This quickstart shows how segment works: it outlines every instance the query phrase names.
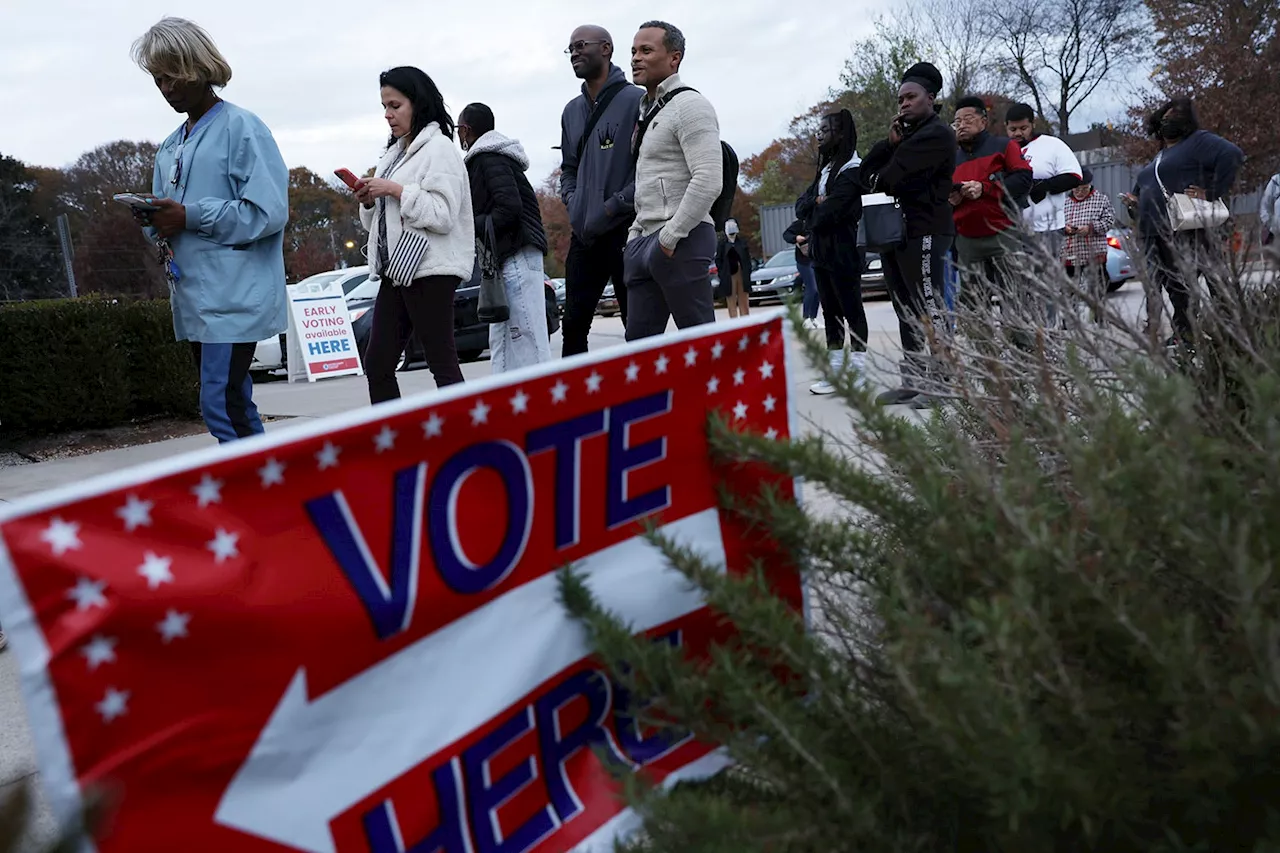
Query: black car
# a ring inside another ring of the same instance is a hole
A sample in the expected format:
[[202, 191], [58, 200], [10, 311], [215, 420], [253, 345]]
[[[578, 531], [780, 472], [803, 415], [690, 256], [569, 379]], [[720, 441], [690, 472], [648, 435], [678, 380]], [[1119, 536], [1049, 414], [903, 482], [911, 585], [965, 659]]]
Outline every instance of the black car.
[[[478, 320], [478, 298], [480, 282], [480, 268], [477, 260], [470, 280], [460, 283], [455, 293], [454, 304], [454, 328], [456, 348], [460, 362], [478, 361], [489, 345], [489, 325]], [[363, 361], [372, 326], [374, 298], [350, 301], [348, 305], [358, 350]], [[410, 339], [400, 370], [415, 370], [427, 367], [424, 351], [415, 333]], [[545, 299], [549, 335], [558, 330], [560, 323], [560, 311], [554, 290], [549, 283], [544, 282]]]

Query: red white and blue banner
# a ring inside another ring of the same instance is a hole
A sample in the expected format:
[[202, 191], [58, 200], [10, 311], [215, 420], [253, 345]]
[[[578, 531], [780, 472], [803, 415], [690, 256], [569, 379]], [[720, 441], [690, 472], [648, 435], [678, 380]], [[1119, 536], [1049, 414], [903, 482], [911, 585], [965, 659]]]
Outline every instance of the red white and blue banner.
[[105, 853], [298, 850], [313, 853], [508, 853], [605, 849], [636, 822], [595, 750], [662, 783], [714, 773], [727, 763], [715, 745], [641, 726], [635, 704], [591, 655], [583, 630], [559, 604], [556, 571], [575, 562], [601, 603], [657, 642], [677, 644], [696, 657], [732, 632], [640, 534], [647, 520], [732, 573], [763, 556], [780, 595], [803, 610], [801, 579], [763, 536], [716, 509], [719, 484], [754, 491], [764, 477], [794, 495], [794, 484], [758, 467], [712, 465], [706, 431], [707, 412], [718, 409], [738, 428], [782, 439], [794, 432], [784, 321], [775, 314], [683, 332], [365, 409], [77, 484], [0, 510], [0, 617], [22, 666], [22, 683], [46, 790], [60, 815], [76, 810], [87, 787], [108, 785], [120, 795], [118, 812], [97, 848]]

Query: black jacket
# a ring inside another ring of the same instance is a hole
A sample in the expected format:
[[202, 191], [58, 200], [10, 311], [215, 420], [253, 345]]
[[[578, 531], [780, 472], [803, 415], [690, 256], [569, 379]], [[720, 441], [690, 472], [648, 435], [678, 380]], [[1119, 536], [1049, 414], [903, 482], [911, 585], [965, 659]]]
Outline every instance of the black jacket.
[[868, 153], [861, 166], [861, 176], [864, 187], [870, 192], [884, 193], [896, 198], [902, 207], [908, 239], [915, 239], [930, 235], [955, 235], [955, 227], [949, 199], [956, 164], [957, 144], [953, 131], [935, 114], [909, 130], [902, 142], [893, 147], [887, 139], [876, 143]]
[[796, 246], [795, 257], [797, 266], [811, 266], [811, 259], [808, 253], [801, 251], [797, 238], [802, 236], [808, 239], [808, 232], [804, 220], [797, 218], [783, 233], [783, 241]]
[[731, 292], [730, 265], [729, 258], [731, 249], [736, 251], [741, 270], [744, 290], [749, 292], [750, 288], [752, 268], [748, 244], [740, 233], [732, 243], [725, 238], [721, 238], [718, 242], [716, 257], [717, 275], [721, 282], [721, 290], [725, 295]]
[[497, 244], [495, 248], [500, 260], [505, 260], [526, 246], [533, 246], [545, 255], [548, 246], [536, 195], [520, 164], [505, 154], [494, 152], [483, 152], [470, 157], [467, 162], [477, 239], [484, 239], [484, 218], [491, 215]]
[[828, 179], [824, 202], [817, 205], [819, 175], [796, 203], [796, 215], [804, 220], [809, 239], [812, 265], [816, 267], [855, 277], [861, 274], [861, 257], [857, 247], [857, 232], [862, 213], [862, 190], [859, 165], [850, 165]]

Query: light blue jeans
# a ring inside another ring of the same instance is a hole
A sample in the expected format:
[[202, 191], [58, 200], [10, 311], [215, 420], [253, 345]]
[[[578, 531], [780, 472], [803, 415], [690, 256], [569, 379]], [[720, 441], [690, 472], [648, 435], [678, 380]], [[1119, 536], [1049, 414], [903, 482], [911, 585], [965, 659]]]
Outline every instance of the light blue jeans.
[[546, 313], [543, 255], [536, 248], [525, 247], [503, 262], [501, 273], [509, 308], [509, 320], [490, 325], [491, 372], [500, 373], [552, 360]]

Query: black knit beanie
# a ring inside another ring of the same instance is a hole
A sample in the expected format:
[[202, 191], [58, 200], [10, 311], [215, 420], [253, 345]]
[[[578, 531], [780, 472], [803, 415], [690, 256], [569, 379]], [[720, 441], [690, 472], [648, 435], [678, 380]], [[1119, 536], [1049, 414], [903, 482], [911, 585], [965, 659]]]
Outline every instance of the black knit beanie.
[[921, 86], [932, 96], [936, 97], [940, 92], [943, 86], [943, 78], [941, 73], [933, 64], [926, 62], [919, 62], [908, 69], [903, 76], [901, 83], [913, 82]]

